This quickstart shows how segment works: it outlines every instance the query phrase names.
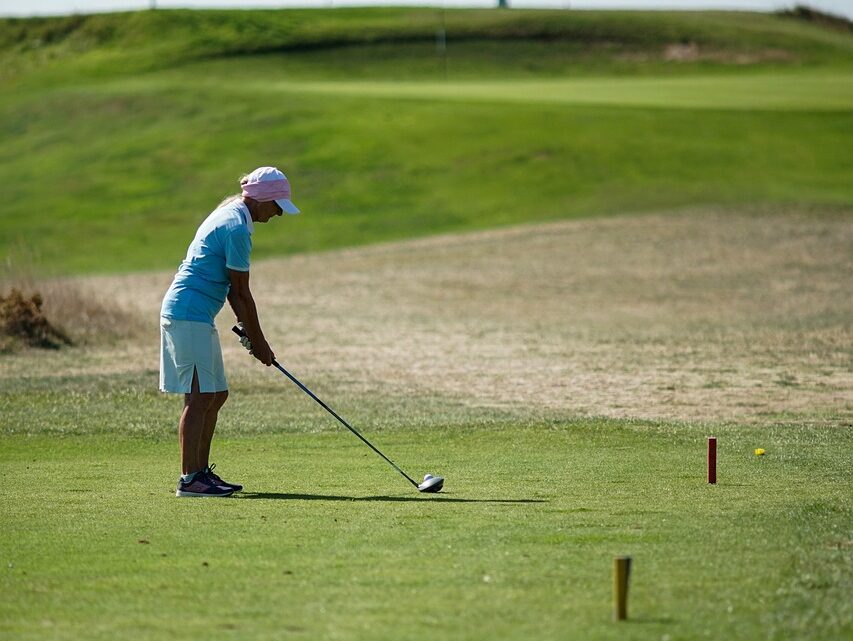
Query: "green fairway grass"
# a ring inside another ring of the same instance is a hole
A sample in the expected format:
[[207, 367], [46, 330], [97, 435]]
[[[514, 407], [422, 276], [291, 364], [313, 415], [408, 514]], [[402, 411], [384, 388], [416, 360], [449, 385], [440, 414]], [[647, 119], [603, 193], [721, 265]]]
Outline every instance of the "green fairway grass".
[[847, 72], [831, 73], [799, 72], [727, 77], [711, 76], [668, 78], [663, 77], [576, 79], [562, 80], [446, 83], [362, 82], [291, 83], [283, 82], [279, 84], [257, 83], [251, 89], [260, 92], [279, 89], [284, 93], [312, 92], [370, 97], [523, 103], [585, 104], [642, 107], [709, 109], [812, 111], [833, 111], [850, 112], [853, 108], [853, 74]]
[[[228, 437], [234, 423], [252, 414], [230, 415], [213, 450], [225, 476], [245, 483], [244, 494], [223, 500], [175, 499], [176, 455], [172, 424], [162, 422], [158, 436], [130, 439], [108, 424], [90, 426], [102, 434], [72, 438], [6, 435], [0, 438], [3, 526], [0, 532], [0, 637], [12, 639], [155, 639], [203, 636], [231, 639], [421, 639], [434, 636], [458, 639], [614, 639], [619, 638], [840, 639], [851, 632], [851, 451], [850, 431], [785, 428], [759, 432], [745, 428], [560, 420], [538, 425], [522, 421], [484, 428], [457, 423], [425, 431], [387, 431], [369, 436], [413, 476], [430, 472], [448, 477], [441, 495], [421, 495], [350, 434], [330, 428], [321, 433], [270, 433], [250, 439]], [[628, 623], [611, 623], [611, 559], [620, 553], [634, 556]], [[711, 429], [720, 441], [719, 484], [705, 484], [704, 446]], [[759, 445], [768, 451], [762, 459], [751, 453]], [[153, 399], [135, 409], [148, 414]]]

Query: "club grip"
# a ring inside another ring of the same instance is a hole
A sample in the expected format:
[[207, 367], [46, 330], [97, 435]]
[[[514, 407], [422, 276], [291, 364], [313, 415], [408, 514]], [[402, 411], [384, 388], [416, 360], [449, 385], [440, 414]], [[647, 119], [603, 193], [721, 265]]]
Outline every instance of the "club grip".
[[241, 338], [246, 336], [246, 332], [236, 325], [231, 328], [234, 333], [241, 337]]

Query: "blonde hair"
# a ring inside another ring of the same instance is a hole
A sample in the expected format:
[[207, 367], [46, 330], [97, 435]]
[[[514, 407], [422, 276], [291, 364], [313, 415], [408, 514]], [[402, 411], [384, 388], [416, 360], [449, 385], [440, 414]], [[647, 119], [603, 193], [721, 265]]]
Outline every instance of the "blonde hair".
[[242, 194], [233, 194], [225, 197], [217, 206], [217, 208], [221, 207], [242, 198]]
[[[218, 208], [230, 203], [242, 197], [242, 193], [238, 193], [227, 196], [221, 201], [217, 207]], [[247, 181], [249, 174], [243, 174], [240, 178], [239, 182], [242, 187]]]

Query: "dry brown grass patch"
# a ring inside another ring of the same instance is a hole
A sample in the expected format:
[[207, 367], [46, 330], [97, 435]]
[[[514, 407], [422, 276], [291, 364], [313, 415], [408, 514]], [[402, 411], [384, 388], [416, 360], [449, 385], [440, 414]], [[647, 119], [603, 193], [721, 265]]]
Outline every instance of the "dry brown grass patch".
[[[778, 422], [851, 424], [853, 413], [853, 210], [827, 214], [767, 210], [742, 213], [713, 210], [559, 222], [264, 261], [253, 266], [252, 286], [267, 335], [282, 361], [314, 380], [334, 381], [353, 394], [380, 394], [388, 398], [453, 398], [473, 409], [496, 408], [526, 414], [545, 411], [559, 414], [768, 424]], [[85, 358], [66, 363], [68, 371], [157, 370], [157, 315], [171, 273], [136, 276], [88, 279], [80, 282], [133, 311], [149, 325], [137, 340], [122, 343], [120, 356], [115, 349], [88, 350]], [[232, 320], [227, 307], [220, 317], [226, 364], [232, 381], [243, 384], [269, 383], [270, 373], [247, 357], [227, 330]], [[43, 370], [64, 371], [55, 361]]]
[[[45, 340], [25, 340], [30, 346], [53, 347], [74, 344], [95, 344], [101, 342], [112, 343], [117, 340], [134, 338], [139, 335], [139, 321], [138, 316], [119, 304], [104, 292], [85, 284], [84, 279], [39, 279], [24, 273], [6, 273], [0, 279], [0, 296], [10, 296], [13, 291], [21, 292], [32, 304], [33, 296], [38, 296], [38, 305], [29, 304], [29, 310], [18, 304], [17, 318], [23, 323], [31, 322], [33, 336], [44, 334]], [[6, 350], [16, 349], [19, 344], [8, 340], [5, 344]], [[26, 321], [25, 317], [37, 317], [36, 321]], [[19, 337], [25, 337], [24, 333], [18, 332]]]
[[32, 347], [49, 348], [58, 348], [64, 345], [71, 345], [72, 341], [62, 329], [55, 326], [46, 318], [42, 310], [43, 300], [40, 293], [25, 294], [18, 289], [12, 288], [7, 295], [0, 295], [0, 333], [2, 337], [0, 344], [0, 350], [5, 351], [14, 349], [16, 340]]

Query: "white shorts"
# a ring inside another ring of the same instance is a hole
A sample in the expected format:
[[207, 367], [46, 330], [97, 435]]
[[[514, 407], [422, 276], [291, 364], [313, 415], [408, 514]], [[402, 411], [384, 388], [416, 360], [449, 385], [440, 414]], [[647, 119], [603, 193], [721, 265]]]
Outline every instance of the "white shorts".
[[160, 317], [161, 331], [160, 392], [189, 394], [191, 390], [194, 370], [198, 375], [199, 391], [205, 393], [227, 391], [228, 385], [225, 375], [219, 336], [215, 327], [203, 322], [176, 320]]

